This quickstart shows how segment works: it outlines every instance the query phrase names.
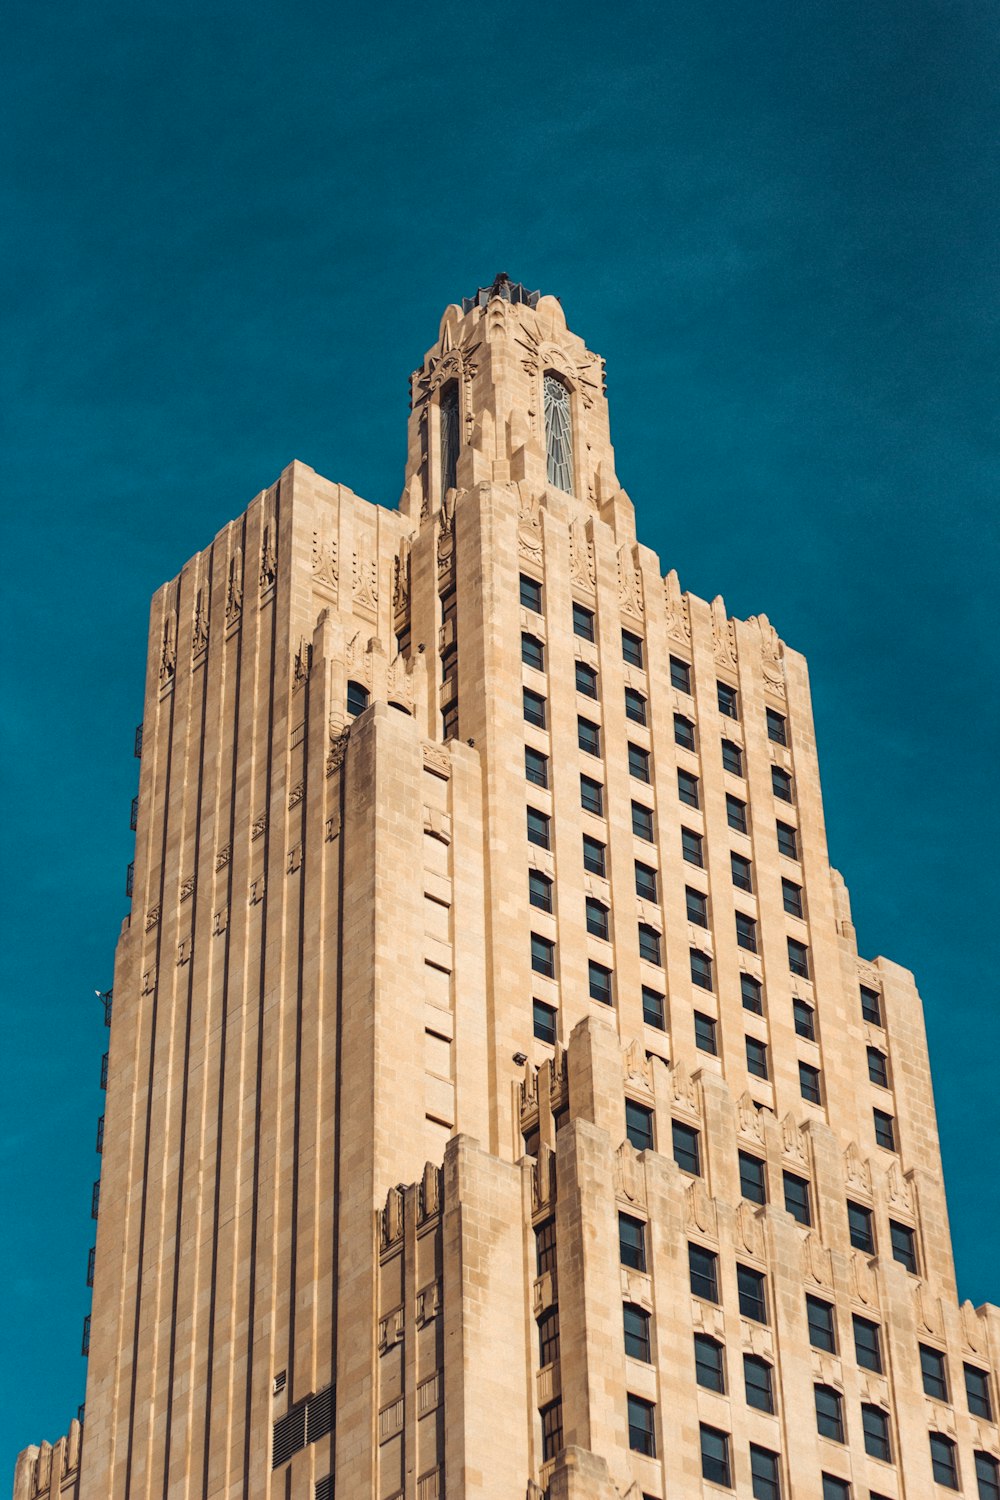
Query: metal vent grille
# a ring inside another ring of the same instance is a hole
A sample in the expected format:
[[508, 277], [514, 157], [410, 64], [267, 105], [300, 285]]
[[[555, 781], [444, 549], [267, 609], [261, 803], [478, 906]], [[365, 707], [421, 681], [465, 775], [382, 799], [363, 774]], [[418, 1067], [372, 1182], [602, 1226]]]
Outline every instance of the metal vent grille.
[[311, 1443], [327, 1435], [332, 1431], [334, 1411], [334, 1387], [331, 1385], [307, 1399], [307, 1422], [306, 1441]]
[[333, 1475], [328, 1475], [316, 1481], [315, 1488], [315, 1500], [334, 1500]]
[[272, 1469], [285, 1463], [297, 1452], [305, 1446], [306, 1402], [302, 1401], [274, 1423], [272, 1453]]

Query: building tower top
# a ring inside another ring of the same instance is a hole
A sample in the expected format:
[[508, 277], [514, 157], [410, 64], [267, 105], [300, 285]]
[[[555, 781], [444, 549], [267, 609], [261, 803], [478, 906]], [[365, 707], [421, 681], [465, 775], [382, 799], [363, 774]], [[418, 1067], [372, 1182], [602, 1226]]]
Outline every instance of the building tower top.
[[523, 486], [526, 499], [567, 512], [597, 512], [634, 537], [631, 506], [619, 488], [610, 438], [603, 360], [569, 329], [558, 298], [530, 290], [501, 272], [490, 285], [444, 310], [437, 340], [412, 376], [407, 465], [400, 510], [415, 520], [431, 516], [441, 507], [449, 490], [466, 490], [483, 483]]

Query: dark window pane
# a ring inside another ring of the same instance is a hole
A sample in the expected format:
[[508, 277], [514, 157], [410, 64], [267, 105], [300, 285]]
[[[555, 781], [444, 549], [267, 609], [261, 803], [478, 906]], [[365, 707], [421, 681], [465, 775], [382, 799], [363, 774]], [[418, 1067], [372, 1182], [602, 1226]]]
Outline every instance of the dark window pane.
[[808, 1181], [795, 1174], [785, 1171], [783, 1177], [785, 1208], [799, 1223], [807, 1226], [811, 1225], [810, 1189]]
[[743, 1358], [745, 1391], [747, 1404], [760, 1410], [773, 1413], [775, 1409], [774, 1404], [772, 1367], [765, 1361], [755, 1356], [745, 1354]]
[[633, 688], [625, 687], [625, 709], [627, 718], [644, 726], [647, 722], [647, 709], [645, 697]]
[[640, 924], [638, 929], [640, 958], [657, 966], [661, 966], [661, 943], [660, 934], [653, 928], [647, 924]]
[[545, 728], [546, 724], [546, 700], [544, 696], [524, 686], [523, 691], [523, 714], [525, 721], [536, 727]]
[[792, 777], [779, 767], [772, 766], [771, 772], [772, 780], [772, 789], [775, 797], [790, 803], [793, 801]]
[[965, 1363], [964, 1371], [968, 1410], [973, 1415], [989, 1421], [993, 1419], [989, 1372]]
[[575, 684], [577, 692], [595, 699], [598, 695], [598, 675], [595, 669], [585, 662], [577, 661], [575, 665]]
[[787, 738], [786, 721], [784, 716], [770, 708], [766, 708], [766, 716], [768, 737], [776, 743], [787, 746]]
[[681, 1170], [693, 1176], [700, 1176], [700, 1144], [698, 1131], [675, 1120], [672, 1124], [672, 1148], [674, 1160]]
[[681, 802], [694, 808], [698, 808], [700, 804], [699, 797], [699, 788], [698, 777], [682, 769], [678, 769], [677, 775], [678, 785], [678, 794]]
[[977, 1451], [974, 1456], [979, 1500], [1000, 1500], [1000, 1464], [992, 1457], [984, 1452]]
[[748, 828], [745, 802], [727, 793], [726, 798], [727, 820], [730, 828], [742, 833], [746, 833]]
[[544, 645], [541, 640], [527, 632], [522, 632], [521, 641], [521, 650], [522, 662], [536, 670], [544, 670]]
[[763, 1014], [762, 984], [755, 977], [742, 972], [740, 978], [742, 1003], [744, 1008], [756, 1014]]
[[959, 1488], [955, 1445], [949, 1438], [937, 1433], [930, 1433], [929, 1438], [933, 1476], [936, 1483], [955, 1490]]
[[682, 714], [674, 713], [674, 736], [676, 744], [693, 751], [695, 748], [695, 732], [693, 722]]
[[798, 1066], [801, 1096], [806, 1100], [815, 1104], [821, 1104], [821, 1085], [819, 1068], [799, 1061]]
[[539, 1360], [540, 1366], [544, 1367], [554, 1362], [559, 1356], [559, 1330], [558, 1311], [553, 1308], [544, 1313], [538, 1322], [539, 1354]]
[[542, 1427], [542, 1451], [543, 1463], [553, 1459], [563, 1450], [562, 1405], [560, 1399], [543, 1408], [540, 1414]]
[[690, 666], [682, 660], [674, 656], [670, 656], [670, 677], [671, 683], [674, 688], [687, 693], [691, 692], [691, 679]]
[[546, 850], [550, 848], [550, 820], [548, 816], [536, 809], [529, 807], [526, 812], [527, 836], [529, 842]]
[[642, 1308], [626, 1302], [623, 1306], [623, 1317], [625, 1352], [627, 1356], [647, 1363], [651, 1362], [650, 1315]]
[[881, 999], [879, 992], [866, 986], [860, 986], [861, 1005], [863, 1018], [871, 1024], [882, 1026]]
[[648, 751], [630, 742], [628, 746], [628, 766], [630, 775], [636, 779], [648, 784], [650, 780], [650, 757]]
[[794, 882], [782, 878], [782, 890], [784, 910], [789, 914], [798, 918], [804, 918], [803, 894], [802, 888]]
[[738, 946], [752, 952], [757, 952], [758, 948], [757, 941], [757, 924], [754, 918], [742, 912], [736, 912], [735, 917], [736, 934]]
[[695, 1011], [694, 1016], [695, 1045], [701, 1050], [716, 1056], [718, 1051], [716, 1034], [717, 1030], [716, 1020], [700, 1012]]
[[595, 637], [594, 626], [594, 612], [574, 600], [572, 607], [573, 630], [575, 635], [587, 641], [593, 642]]
[[741, 747], [727, 739], [723, 739], [721, 747], [723, 767], [725, 771], [737, 776], [743, 776], [743, 760]]
[[848, 1200], [847, 1206], [850, 1240], [852, 1246], [868, 1255], [875, 1254], [875, 1246], [872, 1210], [864, 1206]]
[[584, 834], [583, 839], [583, 858], [584, 868], [590, 873], [596, 874], [602, 877], [606, 876], [606, 846], [601, 842]]
[[628, 1140], [639, 1151], [652, 1150], [654, 1145], [653, 1111], [633, 1100], [625, 1098], [626, 1132]]
[[531, 933], [531, 966], [534, 971], [546, 977], [555, 978], [555, 943], [537, 934]]
[[793, 1000], [793, 1011], [794, 1027], [796, 1034], [806, 1039], [815, 1040], [815, 1018], [813, 1008], [804, 1001], [797, 998]]
[[794, 859], [798, 858], [798, 846], [797, 831], [793, 826], [779, 821], [776, 826], [778, 847], [780, 853], [785, 856]]
[[702, 1423], [700, 1427], [701, 1462], [703, 1478], [710, 1482], [726, 1487], [732, 1487], [729, 1434]]
[[712, 974], [712, 962], [709, 956], [700, 950], [690, 949], [690, 966], [692, 982], [697, 986], [710, 991], [713, 989]]
[[525, 758], [525, 777], [531, 783], [544, 788], [548, 787], [548, 756], [526, 745], [524, 754]]
[[655, 1406], [648, 1402], [628, 1392], [627, 1403], [630, 1450], [655, 1458], [656, 1452], [654, 1421]]
[[521, 606], [536, 612], [541, 612], [542, 606], [542, 584], [527, 575], [521, 574], [519, 578], [520, 600]]
[[819, 1298], [806, 1295], [807, 1320], [810, 1342], [813, 1347], [832, 1353], [836, 1353], [836, 1339], [833, 1306]]
[[894, 1120], [891, 1115], [883, 1111], [876, 1109], [873, 1114], [875, 1137], [877, 1143], [880, 1147], [892, 1151], [896, 1150]]
[[738, 1153], [741, 1195], [749, 1201], [762, 1205], [767, 1202], [766, 1173], [764, 1160], [743, 1151]]
[[733, 884], [738, 888], [751, 893], [753, 889], [752, 878], [752, 865], [750, 859], [731, 851], [731, 867]]
[[790, 972], [796, 976], [808, 979], [810, 976], [809, 953], [806, 945], [789, 937], [787, 941], [788, 957]]
[[682, 827], [681, 831], [682, 853], [684, 860], [699, 867], [703, 867], [702, 836], [695, 831]]
[[738, 719], [738, 709], [737, 690], [732, 686], [721, 681], [717, 681], [717, 700], [720, 713], [733, 719]]
[[653, 842], [654, 837], [653, 818], [652, 810], [647, 808], [640, 804], [633, 801], [631, 805], [632, 815], [632, 831], [635, 836], [649, 842]]
[[581, 774], [580, 780], [581, 790], [581, 805], [583, 809], [599, 816], [603, 814], [604, 807], [603, 796], [604, 789], [601, 783], [588, 776]]
[[780, 1455], [751, 1443], [750, 1448], [752, 1487], [753, 1500], [780, 1500]]
[[866, 1049], [869, 1078], [872, 1083], [884, 1088], [889, 1087], [888, 1066], [888, 1060], [885, 1054], [875, 1047], [870, 1046]]
[[851, 1488], [849, 1482], [825, 1473], [822, 1476], [822, 1500], [851, 1500]]
[[555, 1222], [554, 1217], [546, 1220], [535, 1228], [536, 1255], [537, 1276], [541, 1276], [556, 1269], [556, 1253]]
[[604, 1004], [612, 1005], [612, 977], [611, 970], [591, 959], [588, 964], [589, 993], [592, 998]]
[[765, 1043], [755, 1038], [749, 1036], [745, 1038], [747, 1066], [748, 1072], [754, 1076], [764, 1079], [768, 1079], [768, 1068], [767, 1047]]
[[875, 1406], [865, 1403], [862, 1407], [862, 1414], [865, 1448], [869, 1455], [884, 1462], [891, 1462], [892, 1458], [888, 1418], [885, 1412]]
[[627, 630], [622, 629], [622, 653], [624, 661], [639, 668], [643, 668], [643, 643], [642, 638]]
[[636, 860], [635, 868], [636, 893], [641, 899], [653, 902], [657, 901], [657, 873], [656, 869]]
[[533, 1033], [535, 1038], [549, 1044], [554, 1044], [556, 1040], [556, 1012], [553, 1007], [535, 999], [533, 1003]]
[[646, 986], [642, 986], [643, 1019], [646, 1024], [661, 1030], [665, 1029], [665, 1019], [664, 996]]
[[529, 870], [529, 900], [530, 904], [545, 912], [551, 912], [553, 908], [552, 895], [553, 880], [538, 871]]
[[816, 1385], [814, 1391], [817, 1430], [820, 1435], [840, 1443], [844, 1443], [844, 1430], [841, 1398], [837, 1391], [828, 1386]]
[[607, 941], [609, 937], [609, 909], [601, 902], [593, 898], [587, 898], [585, 906], [587, 931], [592, 935]]
[[949, 1399], [946, 1357], [942, 1352], [922, 1344], [919, 1347], [919, 1353], [923, 1387], [925, 1394], [937, 1400], [947, 1403]]
[[913, 1229], [896, 1221], [890, 1220], [890, 1237], [893, 1259], [904, 1266], [910, 1273], [917, 1274], [916, 1235]]
[[600, 727], [595, 723], [582, 717], [578, 717], [578, 745], [581, 751], [598, 757], [601, 753], [600, 742]]
[[742, 1316], [760, 1323], [767, 1323], [766, 1282], [764, 1274], [746, 1266], [738, 1264], [737, 1271], [739, 1306]]
[[853, 1314], [853, 1322], [856, 1358], [859, 1365], [877, 1373], [881, 1373], [882, 1365], [879, 1324]]
[[619, 1213], [619, 1244], [621, 1265], [644, 1272], [646, 1268], [645, 1241], [645, 1226], [644, 1222], [624, 1213]]
[[724, 1362], [724, 1353], [723, 1346], [713, 1339], [705, 1335], [695, 1334], [694, 1339], [695, 1367], [697, 1384], [705, 1388], [721, 1393], [725, 1393]]
[[692, 1294], [704, 1300], [714, 1303], [719, 1303], [718, 1272], [718, 1255], [699, 1244], [689, 1243], [688, 1248], [690, 1287]]
[[347, 684], [347, 713], [353, 717], [360, 715], [368, 706], [370, 699], [369, 693], [365, 685], [350, 680]]
[[689, 922], [708, 928], [708, 900], [706, 895], [691, 887], [687, 887], [685, 892], [686, 900], [686, 912]]

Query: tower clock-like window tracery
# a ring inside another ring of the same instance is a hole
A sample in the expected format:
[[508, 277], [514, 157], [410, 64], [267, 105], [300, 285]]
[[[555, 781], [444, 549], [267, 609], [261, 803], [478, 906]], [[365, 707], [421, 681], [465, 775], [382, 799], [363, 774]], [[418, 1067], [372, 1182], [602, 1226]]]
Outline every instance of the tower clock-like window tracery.
[[572, 428], [569, 390], [560, 378], [550, 371], [544, 374], [544, 405], [547, 471], [547, 480], [560, 489], [569, 493], [573, 493], [573, 473]]
[[449, 381], [442, 389], [440, 399], [440, 447], [441, 469], [441, 494], [442, 500], [447, 490], [456, 486], [457, 463], [459, 451], [459, 397], [457, 381]]

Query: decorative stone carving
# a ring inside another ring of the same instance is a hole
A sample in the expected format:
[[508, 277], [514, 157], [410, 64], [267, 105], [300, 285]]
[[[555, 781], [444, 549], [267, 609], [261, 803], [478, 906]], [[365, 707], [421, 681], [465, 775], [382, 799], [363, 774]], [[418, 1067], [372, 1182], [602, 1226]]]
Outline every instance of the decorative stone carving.
[[207, 648], [209, 635], [209, 626], [208, 605], [204, 589], [198, 589], [196, 597], [193, 626], [192, 631], [192, 656], [197, 656]]
[[861, 1254], [856, 1252], [851, 1256], [850, 1267], [851, 1287], [852, 1295], [861, 1302], [869, 1306], [877, 1305], [877, 1285], [868, 1260]]
[[434, 1280], [416, 1294], [416, 1321], [418, 1326], [422, 1326], [433, 1319], [441, 1309], [441, 1285], [440, 1280]]
[[653, 1086], [651, 1066], [643, 1045], [636, 1039], [623, 1049], [624, 1070], [626, 1079], [651, 1091]]
[[833, 1287], [830, 1252], [822, 1246], [816, 1233], [808, 1233], [802, 1243], [802, 1269], [804, 1278], [824, 1287]]
[[226, 613], [227, 626], [233, 624], [241, 615], [243, 595], [243, 554], [241, 546], [236, 546], [230, 558], [228, 571]]
[[353, 564], [353, 602], [355, 607], [376, 617], [378, 605], [378, 578], [377, 565], [363, 545], [354, 553]]
[[263, 526], [259, 575], [259, 585], [262, 592], [275, 584], [277, 573], [277, 549], [276, 524], [273, 519], [269, 519]]
[[176, 616], [172, 608], [164, 619], [161, 644], [161, 653], [159, 675], [161, 684], [173, 679], [176, 668]]
[[296, 688], [307, 682], [311, 668], [312, 656], [312, 645], [303, 634], [300, 638], [293, 664], [293, 683]]
[[733, 623], [728, 619], [724, 601], [720, 594], [712, 600], [711, 608], [714, 656], [716, 661], [723, 665], [735, 667], [736, 663], [735, 638]]
[[529, 561], [537, 564], [541, 562], [543, 554], [543, 543], [540, 500], [537, 496], [524, 494], [519, 488], [518, 550], [520, 555]]
[[141, 993], [145, 995], [151, 994], [155, 992], [157, 984], [158, 969], [156, 964], [144, 972], [142, 980], [142, 988]]
[[229, 910], [228, 906], [224, 906], [215, 912], [213, 918], [213, 935], [223, 935], [228, 927]]
[[940, 1298], [930, 1293], [924, 1284], [918, 1283], [915, 1289], [915, 1296], [918, 1325], [933, 1336], [942, 1337], [944, 1333]]
[[378, 1329], [378, 1347], [380, 1353], [385, 1353], [401, 1341], [404, 1335], [404, 1309], [400, 1306], [380, 1319]]
[[231, 855], [231, 844], [227, 844], [218, 851], [215, 862], [215, 868], [216, 872], [220, 872], [230, 863]]
[[403, 1190], [399, 1187], [392, 1187], [388, 1191], [382, 1217], [382, 1246], [387, 1248], [401, 1238], [403, 1233], [404, 1199]]
[[900, 1169], [898, 1162], [892, 1162], [886, 1175], [886, 1183], [889, 1200], [892, 1205], [912, 1213], [913, 1209], [913, 1202], [911, 1185]]
[[764, 1139], [761, 1111], [757, 1108], [753, 1098], [749, 1091], [744, 1091], [737, 1101], [737, 1124], [740, 1132], [750, 1136], [760, 1142]]
[[638, 1154], [630, 1142], [626, 1141], [616, 1150], [614, 1165], [615, 1192], [633, 1204], [645, 1205], [646, 1195], [644, 1173], [638, 1159]]
[[984, 1352], [986, 1347], [986, 1336], [984, 1327], [971, 1301], [965, 1300], [961, 1305], [961, 1319], [964, 1343], [971, 1352], [979, 1354]]
[[538, 1211], [554, 1203], [556, 1192], [556, 1167], [555, 1152], [543, 1141], [539, 1146], [537, 1157], [532, 1167], [532, 1195], [534, 1211]]
[[686, 1218], [688, 1227], [696, 1229], [702, 1233], [717, 1237], [718, 1232], [716, 1207], [709, 1196], [701, 1178], [696, 1178], [689, 1185], [686, 1192]]
[[149, 931], [159, 923], [161, 914], [161, 908], [160, 904], [156, 904], [147, 911], [145, 923], [145, 931]]
[[440, 1168], [429, 1162], [425, 1165], [419, 1189], [418, 1221], [423, 1222], [439, 1212], [441, 1204], [442, 1173]]
[[667, 633], [670, 638], [682, 644], [690, 644], [690, 624], [687, 604], [680, 590], [679, 579], [676, 570], [670, 570], [664, 580], [664, 592], [665, 596]]
[[618, 551], [618, 582], [619, 604], [623, 611], [641, 620], [643, 610], [641, 576], [635, 566], [631, 545], [625, 544]]
[[587, 536], [584, 524], [579, 521], [573, 521], [570, 526], [569, 532], [570, 554], [570, 573], [571, 583], [588, 592], [593, 592], [596, 585], [596, 574], [593, 541]]
[[251, 837], [253, 841], [260, 839], [264, 834], [267, 828], [267, 814], [265, 810], [257, 816], [253, 821], [251, 828]]
[[322, 529], [315, 529], [312, 534], [312, 575], [315, 586], [335, 597], [338, 595], [339, 581], [338, 539]]
[[289, 810], [300, 804], [303, 800], [304, 796], [304, 783], [301, 779], [291, 788], [288, 798], [288, 806]]
[[296, 843], [288, 852], [286, 858], [286, 873], [290, 874], [296, 872], [301, 868], [302, 860], [302, 847], [301, 843]]
[[424, 742], [422, 746], [424, 768], [443, 779], [450, 779], [451, 773], [451, 762], [450, 755], [445, 747], [429, 742]]
[[266, 890], [266, 875], [263, 872], [250, 882], [248, 896], [248, 905], [255, 906], [261, 904], [264, 898]]
[[393, 592], [393, 611], [395, 618], [404, 613], [409, 607], [410, 594], [411, 554], [411, 545], [409, 537], [403, 537], [400, 542], [400, 551], [394, 559]]
[[756, 1213], [746, 1200], [741, 1200], [736, 1212], [736, 1224], [739, 1240], [747, 1251], [758, 1258], [763, 1258], [764, 1251], [762, 1227]]
[[183, 902], [189, 899], [193, 896], [195, 888], [195, 876], [191, 875], [184, 880], [181, 884], [179, 894], [180, 901]]
[[793, 1115], [789, 1112], [784, 1118], [781, 1125], [783, 1151], [787, 1155], [793, 1157], [801, 1164], [808, 1164], [808, 1154], [805, 1136]]
[[861, 1190], [870, 1197], [872, 1190], [870, 1165], [861, 1156], [856, 1144], [851, 1141], [844, 1153], [844, 1166], [845, 1180], [848, 1186]]
[[387, 678], [387, 693], [390, 701], [399, 703], [412, 710], [413, 702], [413, 686], [411, 673], [408, 669], [407, 659], [398, 654], [389, 664]]
[[335, 729], [331, 723], [329, 737], [329, 743], [326, 764], [326, 775], [331, 775], [343, 765], [347, 750], [350, 732], [349, 727]]
[[875, 965], [859, 958], [857, 962], [857, 970], [860, 981], [875, 989], [880, 989], [881, 983], [881, 976]]
[[784, 697], [786, 693], [784, 670], [781, 654], [781, 644], [777, 633], [765, 614], [748, 618], [747, 624], [756, 627], [760, 634], [761, 642], [762, 669], [765, 686], [777, 695]]
[[671, 1085], [673, 1097], [676, 1103], [686, 1106], [696, 1113], [699, 1106], [697, 1086], [689, 1074], [683, 1062], [679, 1060], [670, 1070]]

